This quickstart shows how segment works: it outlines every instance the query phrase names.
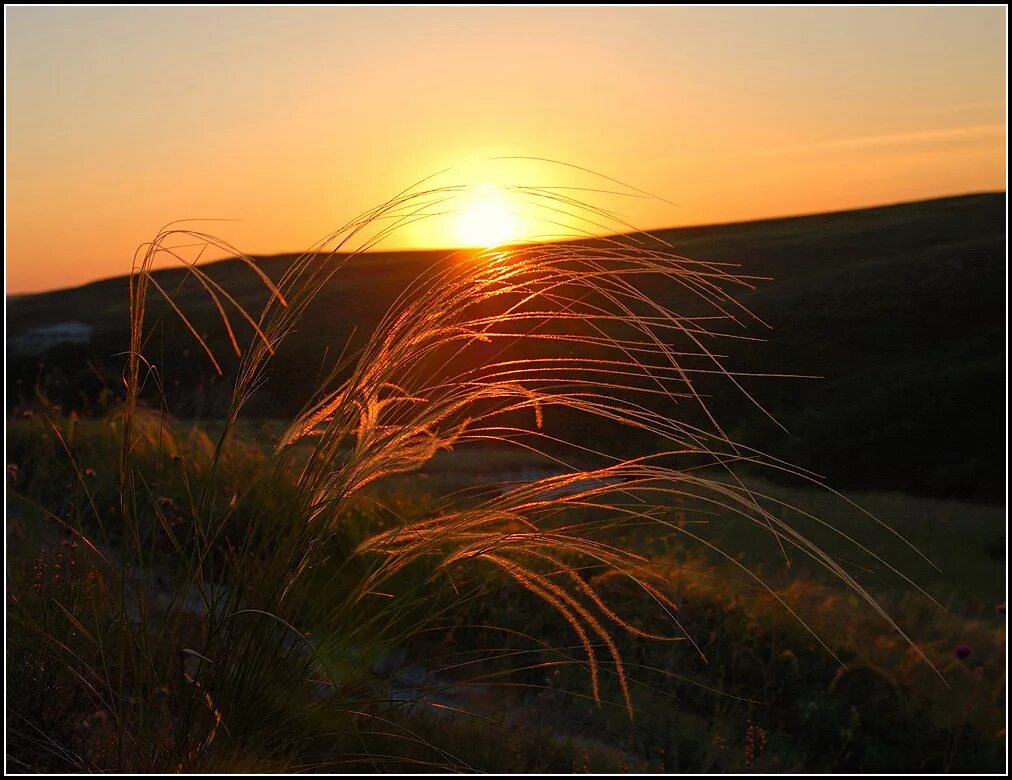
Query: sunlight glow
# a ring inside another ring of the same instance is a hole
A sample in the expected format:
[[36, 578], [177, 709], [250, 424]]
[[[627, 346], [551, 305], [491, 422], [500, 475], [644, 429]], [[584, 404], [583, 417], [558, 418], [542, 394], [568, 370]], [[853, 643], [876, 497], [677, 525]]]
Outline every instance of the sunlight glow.
[[518, 236], [518, 224], [516, 216], [508, 206], [500, 191], [493, 187], [484, 187], [477, 190], [472, 201], [465, 206], [456, 223], [457, 240], [461, 246], [486, 248], [495, 247], [516, 240]]

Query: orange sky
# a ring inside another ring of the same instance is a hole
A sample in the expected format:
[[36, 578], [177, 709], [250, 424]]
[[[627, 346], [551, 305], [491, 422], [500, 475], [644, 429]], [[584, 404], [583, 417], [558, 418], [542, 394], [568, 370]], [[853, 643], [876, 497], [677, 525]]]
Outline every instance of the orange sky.
[[[542, 156], [593, 168], [674, 202], [633, 199], [621, 204], [629, 221], [646, 228], [822, 211], [1005, 187], [1005, 9], [999, 8], [7, 8], [6, 16], [6, 281], [9, 294], [60, 287], [127, 272], [134, 248], [172, 219], [206, 217], [238, 219], [209, 228], [251, 254], [299, 250], [421, 177], [451, 165], [460, 167], [442, 183], [584, 184], [559, 167], [479, 162], [500, 155]], [[400, 236], [400, 246], [453, 245], [462, 239], [453, 222], [438, 220]]]

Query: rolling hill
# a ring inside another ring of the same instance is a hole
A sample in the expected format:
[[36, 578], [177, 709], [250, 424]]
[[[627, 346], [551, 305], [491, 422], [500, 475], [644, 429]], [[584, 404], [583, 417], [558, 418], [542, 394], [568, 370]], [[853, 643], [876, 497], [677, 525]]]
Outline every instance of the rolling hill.
[[[746, 387], [791, 433], [786, 434], [735, 396], [714, 398], [713, 407], [738, 440], [823, 473], [834, 486], [884, 490], [995, 503], [1004, 502], [1006, 194], [989, 193], [812, 216], [666, 230], [657, 234], [690, 258], [740, 263], [746, 273], [772, 278], [740, 299], [773, 328], [753, 331], [767, 343], [743, 342], [728, 353], [727, 365], [743, 371], [812, 374], [821, 379], [754, 379]], [[9, 409], [30, 399], [38, 386], [51, 402], [87, 413], [115, 400], [127, 328], [127, 281], [121, 277], [76, 288], [7, 298], [7, 383]], [[326, 349], [338, 351], [371, 330], [392, 300], [438, 252], [397, 252], [366, 254], [344, 268], [318, 297], [310, 314], [275, 362], [274, 376], [249, 412], [267, 417], [295, 411], [314, 383]], [[216, 378], [195, 343], [179, 327], [168, 324], [150, 348], [150, 357], [161, 365], [172, 412], [185, 417], [212, 417], [221, 412], [221, 399], [228, 380]], [[204, 267], [243, 304], [254, 309], [264, 296], [258, 281], [233, 258]], [[200, 287], [178, 270], [159, 271], [161, 283], [170, 289], [179, 285], [183, 308], [211, 334], [216, 313]], [[294, 255], [257, 258], [265, 272], [278, 279]]]

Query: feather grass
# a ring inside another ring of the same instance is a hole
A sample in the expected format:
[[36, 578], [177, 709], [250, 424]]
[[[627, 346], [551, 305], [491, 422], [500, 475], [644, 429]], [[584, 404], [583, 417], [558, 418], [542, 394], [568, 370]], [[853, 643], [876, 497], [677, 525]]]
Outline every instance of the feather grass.
[[[729, 265], [684, 258], [658, 238], [633, 231], [616, 213], [581, 199], [614, 190], [513, 186], [508, 192], [530, 206], [561, 242], [531, 242], [477, 252], [455, 252], [432, 264], [398, 297], [363, 347], [335, 359], [318, 391], [284, 430], [273, 453], [251, 479], [229, 481], [227, 462], [242, 411], [270, 371], [274, 357], [333, 275], [406, 225], [451, 212], [466, 188], [422, 181], [353, 220], [296, 259], [276, 282], [250, 259], [209, 234], [172, 223], [138, 251], [130, 284], [130, 342], [124, 372], [125, 400], [116, 421], [120, 438], [118, 532], [79, 523], [72, 530], [102, 560], [104, 609], [73, 617], [84, 651], [47, 636], [51, 651], [79, 677], [94, 705], [113, 713], [117, 768], [191, 770], [222, 765], [254, 745], [276, 763], [295, 765], [307, 747], [308, 722], [326, 716], [333, 727], [357, 734], [363, 717], [383, 729], [382, 716], [368, 710], [378, 693], [358, 694], [370, 657], [423, 631], [433, 618], [474, 596], [456, 584], [458, 570], [471, 568], [477, 581], [497, 573], [542, 601], [572, 630], [582, 651], [594, 699], [601, 703], [602, 669], [616, 681], [628, 717], [635, 717], [628, 671], [613, 632], [624, 632], [644, 641], [688, 641], [706, 658], [684, 625], [665, 579], [643, 555], [608, 542], [601, 529], [650, 522], [707, 543], [664, 518], [672, 501], [687, 499], [743, 517], [771, 534], [783, 551], [806, 556], [832, 573], [889, 621], [883, 609], [839, 561], [813, 543], [737, 478], [735, 466], [755, 463], [812, 480], [815, 476], [736, 444], [708, 408], [700, 379], [724, 378], [731, 390], [752, 398], [713, 345], [758, 321], [734, 296], [759, 280]], [[166, 258], [182, 263], [208, 296], [239, 364], [221, 430], [197, 448], [178, 439], [167, 416], [145, 410], [145, 383], [158, 372], [146, 358], [151, 293], [164, 299], [220, 374], [225, 368], [205, 337], [152, 272]], [[368, 530], [336, 567], [330, 565], [353, 511], [379, 482], [423, 469], [439, 452], [490, 443], [540, 453], [564, 472], [469, 497], [450, 497], [430, 516], [399, 519], [393, 528]], [[266, 305], [254, 314], [182, 252], [180, 242], [214, 248], [239, 257], [266, 291]], [[666, 632], [642, 629], [608, 605], [587, 567], [630, 580], [665, 620]], [[182, 528], [160, 507], [149, 474], [151, 450], [171, 456], [188, 453], [185, 489], [189, 504]], [[571, 435], [554, 423], [559, 416], [649, 436], [659, 443], [656, 452], [632, 458]], [[176, 663], [183, 667], [170, 723], [131, 706], [132, 692], [157, 690]], [[171, 540], [170, 594], [160, 598], [144, 573], [158, 565], [158, 538]], [[446, 601], [431, 597], [435, 583], [450, 581], [459, 595]], [[294, 707], [300, 717], [279, 729], [273, 717]], [[681, 313], [660, 301], [684, 300]]]

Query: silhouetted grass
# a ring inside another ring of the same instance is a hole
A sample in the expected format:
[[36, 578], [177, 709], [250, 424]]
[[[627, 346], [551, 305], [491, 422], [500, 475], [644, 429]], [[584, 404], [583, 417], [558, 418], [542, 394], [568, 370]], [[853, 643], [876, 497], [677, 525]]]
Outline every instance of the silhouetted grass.
[[[261, 312], [250, 312], [182, 251], [193, 243], [239, 254], [206, 233], [170, 225], [138, 252], [130, 287], [130, 341], [124, 368], [125, 401], [109, 419], [85, 422], [37, 411], [25, 434], [50, 453], [34, 465], [27, 445], [17, 475], [28, 507], [63, 535], [57, 560], [49, 549], [10, 597], [9, 662], [17, 693], [9, 702], [11, 767], [136, 771], [228, 771], [347, 766], [385, 770], [415, 764], [437, 769], [469, 766], [467, 758], [431, 738], [433, 711], [468, 711], [467, 701], [447, 692], [487, 683], [486, 672], [438, 678], [423, 665], [402, 681], [390, 670], [398, 653], [500, 592], [523, 592], [532, 624], [552, 620], [559, 630], [519, 631], [524, 640], [563, 658], [514, 656], [514, 671], [579, 670], [588, 688], [571, 693], [635, 719], [636, 699], [626, 648], [655, 643], [687, 648], [667, 659], [708, 658], [684, 618], [670, 571], [620, 534], [649, 526], [709, 555], [707, 566], [727, 565], [788, 614], [830, 660], [835, 651], [768, 579], [672, 513], [681, 502], [694, 517], [731, 516], [775, 547], [784, 561], [803, 560], [845, 586], [857, 598], [852, 608], [875, 614], [928, 669], [932, 664], [893, 621], [847, 560], [812, 538], [820, 536], [904, 580], [865, 540], [739, 481], [738, 467], [767, 468], [813, 483], [813, 475], [732, 442], [697, 386], [699, 377], [723, 379], [729, 392], [748, 393], [713, 344], [740, 337], [751, 316], [734, 295], [755, 281], [726, 265], [688, 260], [654, 237], [636, 234], [575, 244], [537, 243], [449, 256], [429, 266], [399, 297], [365, 345], [325, 364], [317, 390], [267, 453], [243, 444], [240, 417], [269, 374], [279, 347], [305, 320], [310, 304], [332, 277], [403, 225], [449, 210], [463, 188], [420, 184], [354, 220], [290, 264], [277, 281], [244, 258], [267, 297]], [[211, 343], [151, 271], [167, 256], [179, 259], [206, 294], [239, 364], [223, 419], [214, 432], [180, 429], [164, 406], [163, 376], [153, 359], [151, 295], [164, 299], [215, 370], [223, 370]], [[385, 501], [382, 485], [424, 468], [441, 452], [479, 453], [489, 443], [534, 454], [553, 471], [505, 485], [494, 479], [412, 506]], [[569, 235], [607, 234], [625, 226], [609, 212], [554, 190], [520, 186], [513, 190]], [[598, 440], [593, 445], [544, 425], [556, 414], [565, 420], [593, 419], [615, 432], [644, 432], [662, 445], [635, 458]], [[696, 302], [687, 314], [666, 307], [666, 287], [693, 294]], [[696, 410], [682, 419], [658, 411], [658, 398]], [[865, 537], [889, 533], [865, 515]], [[615, 606], [615, 582], [629, 589]]]

